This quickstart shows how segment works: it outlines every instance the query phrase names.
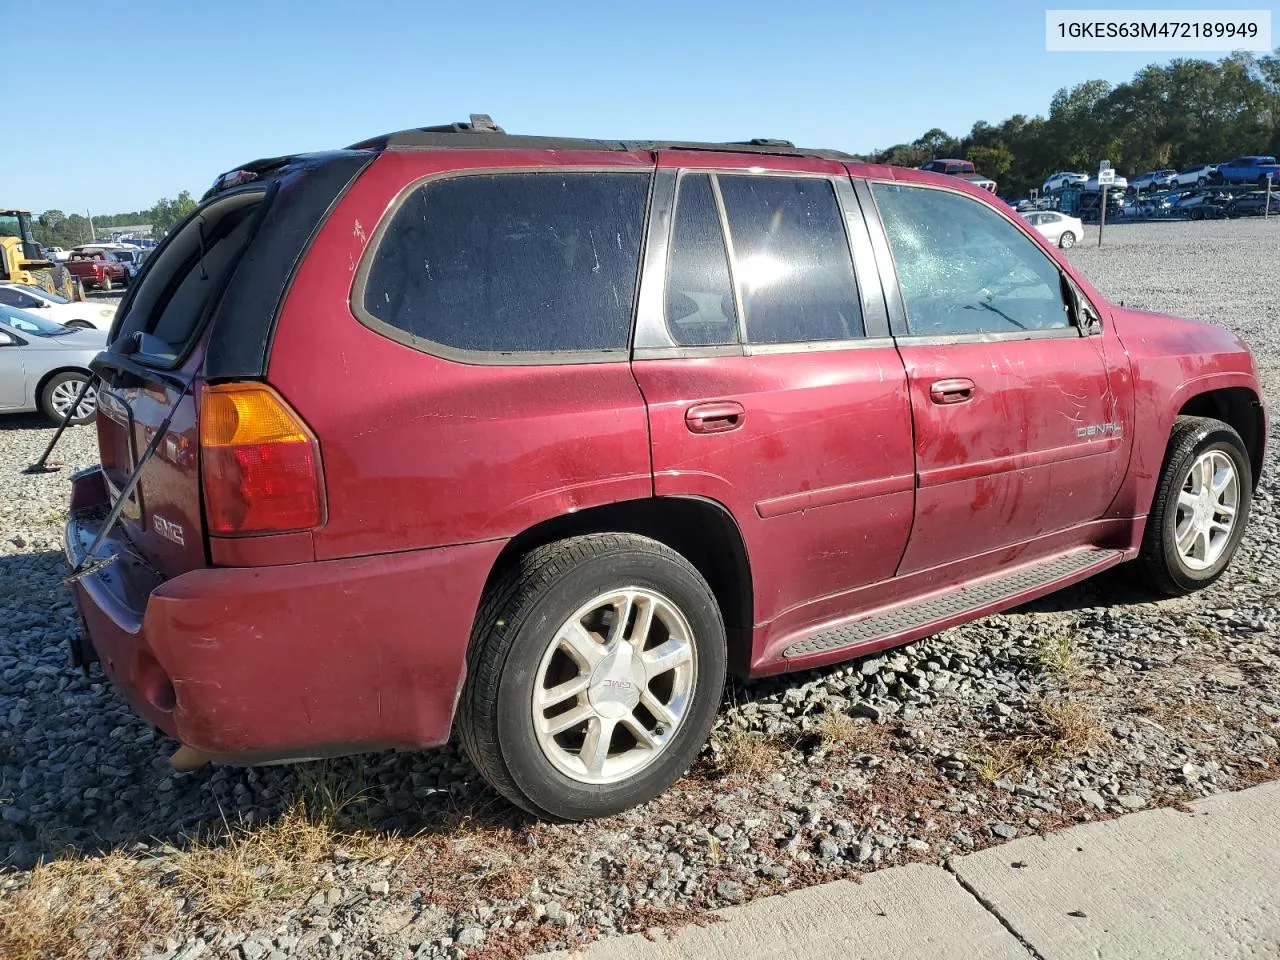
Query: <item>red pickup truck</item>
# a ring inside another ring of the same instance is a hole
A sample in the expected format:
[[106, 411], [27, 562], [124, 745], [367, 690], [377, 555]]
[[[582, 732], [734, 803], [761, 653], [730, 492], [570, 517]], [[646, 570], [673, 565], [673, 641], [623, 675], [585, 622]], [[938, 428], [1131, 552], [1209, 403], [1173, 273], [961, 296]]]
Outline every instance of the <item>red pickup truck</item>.
[[98, 288], [108, 292], [117, 283], [124, 285], [127, 280], [127, 271], [124, 265], [113, 257], [105, 250], [82, 250], [74, 252], [65, 264], [69, 272], [80, 279], [82, 285], [85, 289]]

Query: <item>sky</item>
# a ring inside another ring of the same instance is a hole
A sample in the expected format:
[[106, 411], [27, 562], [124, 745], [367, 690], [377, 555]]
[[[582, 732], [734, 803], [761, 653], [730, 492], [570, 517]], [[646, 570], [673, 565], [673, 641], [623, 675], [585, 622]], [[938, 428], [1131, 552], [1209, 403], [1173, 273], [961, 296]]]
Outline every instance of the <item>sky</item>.
[[[71, 39], [66, 56], [50, 57], [43, 42], [19, 44], [28, 61], [8, 76], [10, 94], [28, 92], [42, 107], [12, 114], [0, 159], [0, 206], [108, 214], [143, 209], [186, 188], [198, 197], [218, 174], [252, 158], [344, 146], [375, 134], [489, 113], [507, 132], [611, 138], [728, 140], [768, 137], [861, 153], [915, 139], [932, 126], [960, 136], [979, 119], [996, 124], [1013, 113], [1044, 114], [1055, 90], [1089, 79], [1128, 80], [1140, 67], [1175, 55], [1045, 52], [1045, 5], [1022, 2], [762, 0], [562, 3], [547, 0], [452, 3], [381, 0], [258, 0], [257, 4], [129, 0]], [[28, 0], [0, 0], [0, 23], [9, 26], [32, 14]], [[1088, 8], [1128, 8], [1138, 4], [1092, 1]], [[1199, 0], [1199, 8], [1251, 6]]]

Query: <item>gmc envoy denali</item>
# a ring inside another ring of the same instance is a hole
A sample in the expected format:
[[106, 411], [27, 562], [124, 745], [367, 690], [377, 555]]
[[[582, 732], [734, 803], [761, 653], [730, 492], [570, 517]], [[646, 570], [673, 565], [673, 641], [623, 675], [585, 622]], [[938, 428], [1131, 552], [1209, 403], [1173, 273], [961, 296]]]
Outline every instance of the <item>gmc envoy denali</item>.
[[1243, 534], [1267, 436], [1259, 384], [1248, 348], [1223, 328], [1110, 304], [1018, 216], [964, 180], [766, 140], [738, 143], [610, 142], [509, 135], [481, 115], [468, 122], [384, 135], [336, 152], [264, 159], [225, 174], [146, 262], [97, 360], [99, 466], [74, 477], [66, 547], [87, 635], [72, 642], [79, 663], [95, 659], [140, 715], [180, 743], [174, 762], [258, 763], [444, 744], [453, 731], [492, 787], [532, 814], [573, 819], [610, 814], [657, 795], [686, 770], [708, 737], [728, 670], [751, 676], [815, 667], [880, 650], [1018, 604], [1129, 561], [1157, 592], [1186, 594], [1221, 576]]

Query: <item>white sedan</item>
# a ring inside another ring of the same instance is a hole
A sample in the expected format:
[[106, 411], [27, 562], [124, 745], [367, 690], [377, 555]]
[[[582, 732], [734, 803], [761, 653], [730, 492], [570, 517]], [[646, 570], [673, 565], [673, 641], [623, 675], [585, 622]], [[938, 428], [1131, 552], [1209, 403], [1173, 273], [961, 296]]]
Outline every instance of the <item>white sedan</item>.
[[1082, 220], [1054, 211], [1027, 212], [1023, 216], [1034, 229], [1047, 239], [1063, 249], [1071, 247], [1085, 235]]
[[73, 302], [39, 288], [11, 283], [0, 283], [0, 304], [33, 313], [55, 323], [71, 327], [90, 328], [105, 331], [110, 329], [116, 310], [115, 305], [98, 301]]

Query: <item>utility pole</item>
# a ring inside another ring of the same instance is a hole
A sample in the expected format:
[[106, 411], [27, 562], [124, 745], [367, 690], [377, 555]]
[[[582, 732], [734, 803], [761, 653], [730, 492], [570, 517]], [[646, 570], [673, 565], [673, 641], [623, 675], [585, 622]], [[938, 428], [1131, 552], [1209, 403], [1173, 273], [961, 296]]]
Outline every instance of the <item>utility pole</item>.
[[96, 238], [96, 235], [90, 211], [87, 208], [86, 215], [89, 225], [90, 236], [88, 242], [93, 243]]
[[1271, 205], [1273, 178], [1271, 174], [1267, 174], [1267, 182], [1266, 201], [1264, 207], [1264, 219], [1269, 218], [1269, 213]]

